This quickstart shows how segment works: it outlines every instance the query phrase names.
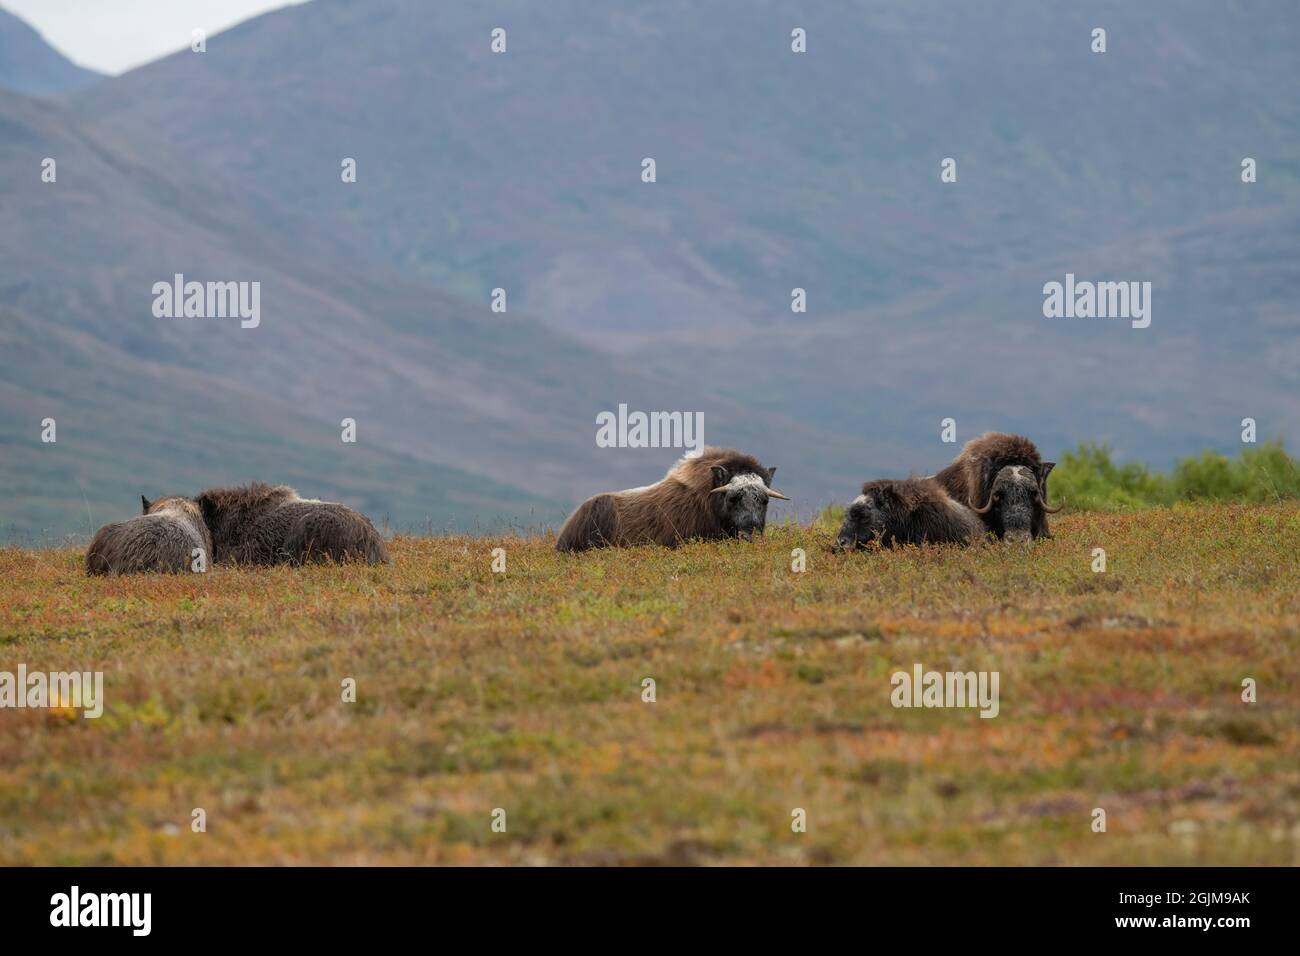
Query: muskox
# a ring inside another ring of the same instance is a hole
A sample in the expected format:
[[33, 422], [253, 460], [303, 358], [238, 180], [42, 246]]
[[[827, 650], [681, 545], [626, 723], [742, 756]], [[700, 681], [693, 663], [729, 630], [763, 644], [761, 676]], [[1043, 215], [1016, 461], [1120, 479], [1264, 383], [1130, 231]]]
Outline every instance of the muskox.
[[576, 552], [603, 546], [621, 547], [652, 543], [672, 547], [692, 539], [749, 538], [764, 531], [769, 498], [790, 500], [770, 486], [776, 468], [764, 468], [755, 458], [734, 450], [706, 447], [699, 456], [680, 459], [658, 483], [644, 487], [596, 495], [581, 504], [563, 525], [555, 545], [560, 552]]
[[388, 562], [386, 544], [367, 517], [341, 504], [301, 498], [293, 488], [255, 482], [244, 486], [208, 489], [194, 498], [212, 535], [216, 561], [248, 565], [299, 564], [316, 561], [362, 561], [371, 564]]
[[1021, 541], [1050, 536], [1046, 516], [1061, 510], [1047, 505], [1047, 479], [1056, 463], [1043, 461], [1034, 443], [1025, 437], [990, 432], [968, 441], [955, 460], [934, 477], [952, 497], [968, 506], [979, 515], [988, 530], [1007, 540]]
[[212, 540], [199, 508], [190, 498], [164, 497], [151, 502], [141, 496], [143, 515], [101, 527], [92, 540], [86, 554], [87, 574], [119, 574], [149, 572], [179, 573], [190, 570], [206, 570], [214, 556]]
[[865, 547], [874, 542], [886, 546], [949, 543], [968, 544], [981, 538], [985, 532], [984, 525], [973, 510], [953, 499], [934, 478], [910, 478], [902, 480], [878, 480], [864, 483], [861, 494], [848, 506], [836, 543], [836, 550], [851, 550]]

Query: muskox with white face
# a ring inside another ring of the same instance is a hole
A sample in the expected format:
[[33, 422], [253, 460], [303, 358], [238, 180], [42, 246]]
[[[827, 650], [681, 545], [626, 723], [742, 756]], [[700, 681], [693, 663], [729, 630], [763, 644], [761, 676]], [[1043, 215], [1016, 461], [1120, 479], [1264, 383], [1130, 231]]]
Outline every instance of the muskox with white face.
[[952, 497], [971, 508], [980, 516], [988, 530], [1007, 540], [1027, 541], [1032, 538], [1051, 537], [1046, 517], [1061, 510], [1047, 505], [1047, 479], [1056, 463], [1043, 461], [1034, 443], [1025, 437], [990, 432], [969, 441], [954, 461], [934, 477]]
[[196, 569], [206, 569], [212, 560], [213, 544], [199, 508], [189, 498], [163, 497], [151, 502], [141, 496], [143, 515], [102, 527], [90, 542], [86, 557], [87, 574], [121, 574], [151, 572], [179, 573]]
[[673, 547], [692, 539], [748, 538], [764, 532], [768, 502], [773, 498], [789, 500], [770, 486], [776, 468], [764, 468], [754, 457], [735, 451], [707, 446], [699, 456], [679, 460], [659, 482], [645, 487], [596, 495], [579, 506], [563, 525], [555, 547], [564, 553], [608, 546], [621, 547], [652, 543]]
[[248, 565], [297, 564], [326, 561], [361, 561], [371, 564], [388, 562], [385, 541], [367, 517], [342, 504], [301, 498], [293, 488], [255, 482], [241, 487], [208, 489], [194, 498], [212, 535], [216, 561]]
[[836, 543], [836, 550], [855, 550], [876, 543], [884, 546], [950, 543], [967, 544], [984, 536], [984, 525], [973, 511], [952, 498], [934, 478], [911, 478], [903, 480], [878, 480], [864, 483], [861, 494], [848, 506]]

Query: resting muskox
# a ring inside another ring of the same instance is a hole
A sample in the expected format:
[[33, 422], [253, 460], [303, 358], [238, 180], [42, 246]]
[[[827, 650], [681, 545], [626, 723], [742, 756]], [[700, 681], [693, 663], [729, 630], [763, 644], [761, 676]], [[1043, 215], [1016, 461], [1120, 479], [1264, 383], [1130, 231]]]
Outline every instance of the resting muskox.
[[555, 546], [561, 552], [576, 552], [603, 546], [629, 546], [652, 543], [673, 547], [692, 539], [717, 539], [727, 537], [749, 537], [764, 530], [769, 498], [790, 500], [770, 486], [776, 468], [764, 468], [754, 457], [735, 451], [707, 446], [699, 456], [680, 459], [658, 483], [644, 487], [595, 495], [578, 507], [563, 525]]
[[194, 569], [206, 570], [213, 558], [212, 540], [198, 507], [190, 499], [179, 497], [163, 497], [151, 502], [141, 496], [143, 515], [102, 527], [90, 542], [86, 557], [86, 569], [88, 574], [118, 574], [148, 572], [178, 573]]
[[980, 516], [988, 530], [1007, 540], [1024, 542], [1033, 538], [1050, 537], [1046, 516], [1061, 510], [1047, 506], [1047, 479], [1056, 463], [1043, 461], [1034, 443], [1025, 437], [990, 432], [968, 441], [955, 460], [934, 477], [952, 497], [967, 505]]
[[874, 540], [887, 547], [902, 544], [950, 543], [967, 544], [980, 538], [986, 532], [980, 518], [969, 508], [952, 498], [934, 478], [910, 478], [903, 480], [880, 480], [864, 483], [861, 494], [848, 506], [836, 543], [837, 549], [848, 550], [865, 547]]
[[359, 560], [371, 564], [388, 562], [386, 544], [367, 517], [341, 504], [301, 498], [293, 488], [255, 482], [244, 486], [206, 490], [194, 498], [212, 535], [216, 561], [253, 565]]

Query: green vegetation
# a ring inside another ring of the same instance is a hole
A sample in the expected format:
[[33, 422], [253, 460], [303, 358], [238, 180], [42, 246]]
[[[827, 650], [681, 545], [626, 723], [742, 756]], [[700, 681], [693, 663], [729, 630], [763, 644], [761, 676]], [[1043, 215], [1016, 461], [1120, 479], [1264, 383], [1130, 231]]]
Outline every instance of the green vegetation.
[[1089, 442], [1064, 455], [1050, 478], [1051, 497], [1058, 502], [1065, 498], [1069, 510], [1119, 510], [1197, 501], [1264, 503], [1300, 498], [1300, 462], [1289, 456], [1280, 440], [1245, 449], [1236, 461], [1211, 451], [1178, 461], [1170, 474], [1155, 472], [1142, 463], [1115, 464], [1108, 447]]
[[[1026, 546], [941, 547], [843, 555], [829, 552], [834, 530], [785, 524], [759, 539], [559, 556], [550, 537], [397, 537], [387, 567], [214, 568], [206, 575], [87, 578], [78, 549], [0, 548], [0, 671], [103, 670], [104, 717], [90, 721], [66, 710], [0, 710], [0, 864], [832, 863], [853, 864], [1295, 864], [1300, 861], [1300, 504], [1184, 504], [1129, 513], [1063, 513], [1053, 523], [1054, 538]], [[994, 720], [956, 709], [894, 709], [890, 674], [919, 664], [938, 671], [998, 671], [1001, 710]], [[807, 833], [791, 832], [792, 809], [807, 811]], [[507, 552], [506, 573], [491, 573], [492, 548]], [[206, 810], [207, 833], [190, 831], [193, 808]], [[791, 572], [792, 549], [806, 550], [807, 572]], [[1243, 679], [1257, 681], [1258, 703], [1242, 702]], [[1091, 831], [1095, 807], [1107, 810], [1107, 832]], [[356, 679], [356, 703], [342, 701], [341, 681]], [[490, 829], [496, 807], [507, 810], [507, 832]], [[1095, 574], [1093, 548], [1106, 549], [1107, 571]], [[642, 701], [644, 678], [656, 680], [656, 702]]]
[[[1236, 461], [1209, 450], [1198, 456], [1179, 460], [1170, 474], [1156, 472], [1144, 463], [1115, 464], [1109, 447], [1095, 442], [1081, 443], [1075, 451], [1065, 453], [1050, 476], [1049, 496], [1054, 505], [1064, 501], [1067, 511], [1114, 511], [1170, 505], [1180, 502], [1205, 502], [1263, 504], [1300, 499], [1300, 462], [1287, 454], [1280, 440], [1245, 449]], [[844, 505], [832, 504], [818, 513], [817, 524], [836, 530], [843, 519]]]

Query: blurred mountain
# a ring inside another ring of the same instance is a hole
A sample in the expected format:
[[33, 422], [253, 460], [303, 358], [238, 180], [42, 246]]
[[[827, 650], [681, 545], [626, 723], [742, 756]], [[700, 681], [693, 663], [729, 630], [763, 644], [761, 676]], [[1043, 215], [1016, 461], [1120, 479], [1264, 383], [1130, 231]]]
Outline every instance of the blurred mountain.
[[102, 75], [77, 66], [48, 45], [36, 31], [19, 18], [0, 8], [0, 89], [31, 95], [47, 95], [82, 88], [98, 81]]
[[[391, 271], [355, 268], [329, 233], [316, 234], [287, 208], [255, 205], [215, 172], [195, 177], [189, 164], [156, 145], [144, 154], [122, 139], [87, 132], [72, 113], [49, 103], [0, 94], [0, 182], [25, 184], [2, 193], [6, 228], [0, 235], [0, 395], [3, 407], [0, 533], [15, 537], [85, 531], [83, 494], [96, 516], [124, 517], [148, 488], [190, 492], [204, 485], [253, 479], [295, 482], [305, 495], [338, 497], [407, 529], [481, 529], [557, 523], [573, 499], [598, 489], [597, 480], [641, 484], [680, 453], [665, 450], [629, 455], [595, 447], [596, 413], [625, 401], [644, 409], [674, 389], [616, 358], [593, 350], [522, 317], [470, 306]], [[179, 273], [191, 280], [260, 282], [261, 320], [257, 328], [241, 328], [238, 318], [157, 318], [153, 287]], [[734, 403], [710, 399], [698, 384], [682, 382], [676, 395], [691, 409], [706, 408], [709, 427], [731, 424], [740, 444], [761, 432]], [[784, 443], [820, 444], [787, 420]], [[40, 423], [48, 417], [57, 421], [57, 443], [39, 443]], [[356, 421], [358, 442], [341, 442], [341, 422]], [[55, 159], [54, 182], [41, 181], [43, 158]]]
[[[1158, 464], [1208, 446], [1231, 450], [1244, 416], [1257, 419], [1261, 435], [1300, 444], [1300, 267], [1295, 256], [1300, 218], [1300, 10], [1292, 2], [1189, 0], [1169, 9], [1119, 1], [1012, 0], [1002, 5], [758, 0], [430, 4], [413, 0], [317, 0], [256, 18], [209, 39], [206, 54], [183, 52], [47, 104], [0, 103], [1, 306], [35, 324], [56, 324], [118, 370], [140, 360], [232, 390], [248, 406], [291, 410], [268, 425], [281, 442], [297, 442], [306, 422], [335, 442], [341, 417], [358, 419], [362, 447], [532, 493], [556, 511], [587, 493], [654, 480], [673, 454], [595, 448], [595, 413], [616, 408], [705, 411], [707, 439], [748, 448], [782, 467], [782, 486], [806, 511], [877, 475], [935, 471], [955, 449], [938, 441], [941, 418], [956, 418], [960, 440], [989, 427], [1027, 432], [1052, 456], [1086, 438]], [[198, 279], [262, 280], [263, 327], [152, 318], [149, 288], [177, 271]], [[1081, 279], [1151, 281], [1154, 321], [1142, 331], [1119, 319], [1044, 319], [1042, 286], [1071, 272]], [[424, 518], [399, 468], [372, 492], [416, 525]], [[331, 447], [332, 481], [347, 490], [352, 446]], [[58, 186], [38, 183], [40, 157], [61, 155]], [[63, 344], [51, 337], [50, 393], [72, 387], [56, 374]], [[807, 289], [808, 313], [791, 314], [792, 288]], [[508, 291], [508, 314], [488, 310], [495, 287]], [[1242, 158], [1258, 161], [1258, 183], [1241, 182]], [[793, 28], [806, 29], [808, 53], [790, 51]], [[143, 454], [124, 440], [121, 455], [141, 472]], [[641, 182], [642, 158], [656, 159], [657, 183]], [[1107, 30], [1107, 53], [1090, 52], [1095, 27]], [[957, 182], [939, 181], [944, 158], [956, 160]], [[490, 52], [495, 27], [506, 29], [506, 53]], [[341, 182], [343, 159], [356, 159], [357, 182]], [[477, 521], [475, 506], [455, 507], [459, 520]], [[183, 447], [182, 424], [162, 426]], [[139, 394], [120, 410], [131, 421]]]
[[[206, 55], [177, 54], [77, 98], [82, 116], [148, 137], [161, 135], [193, 161], [231, 172], [248, 188], [285, 201], [324, 224], [346, 224], [357, 257], [389, 264], [479, 301], [495, 286], [508, 286], [517, 305], [555, 325], [606, 341], [785, 320], [792, 286], [807, 287], [814, 316], [870, 308], [1018, 266], [1048, 249], [1067, 255], [1146, 230], [1183, 226], [1232, 210], [1295, 202], [1300, 196], [1300, 10], [1289, 0], [1242, 3], [1189, 0], [1174, 10], [1110, 0], [1090, 4], [1013, 0], [992, 11], [970, 3], [635, 0], [614, 5], [578, 0], [429, 5], [418, 0], [321, 0], [244, 23], [212, 42]], [[1244, 189], [1237, 173], [1245, 154], [1264, 164], [1259, 189]], [[358, 189], [337, 189], [339, 161], [346, 155], [359, 161]], [[1094, 26], [1109, 29], [1106, 54], [1089, 51]], [[957, 159], [958, 183], [940, 184], [939, 163]], [[792, 27], [807, 29], [808, 53], [790, 52]], [[507, 53], [490, 53], [490, 30], [507, 29]], [[658, 183], [640, 182], [641, 160], [656, 158]]]

